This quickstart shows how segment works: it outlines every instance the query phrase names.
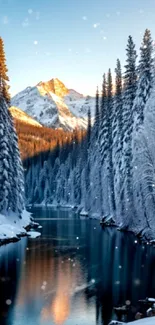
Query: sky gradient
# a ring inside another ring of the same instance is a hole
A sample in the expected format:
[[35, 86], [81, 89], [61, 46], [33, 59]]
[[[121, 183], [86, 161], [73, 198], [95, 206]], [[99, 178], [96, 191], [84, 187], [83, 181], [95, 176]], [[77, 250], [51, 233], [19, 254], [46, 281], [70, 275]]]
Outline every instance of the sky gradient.
[[4, 41], [11, 88], [11, 94], [14, 95], [28, 86], [32, 86], [41, 81], [46, 81], [55, 77], [64, 82], [67, 87], [72, 88], [82, 93], [93, 95], [95, 92], [97, 84], [100, 86], [103, 73], [108, 71], [109, 66], [114, 71], [117, 57], [120, 58], [123, 67], [125, 60], [125, 49], [128, 36], [132, 35], [138, 50], [146, 27], [151, 30], [153, 39], [155, 39], [155, 0], [65, 0], [0, 0], [0, 23], [1, 35]]

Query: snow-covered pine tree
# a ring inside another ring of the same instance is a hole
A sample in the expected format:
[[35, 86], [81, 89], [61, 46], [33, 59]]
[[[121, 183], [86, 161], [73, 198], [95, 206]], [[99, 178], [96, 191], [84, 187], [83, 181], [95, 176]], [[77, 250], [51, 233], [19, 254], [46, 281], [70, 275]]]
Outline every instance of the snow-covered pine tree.
[[118, 151], [122, 149], [122, 133], [123, 123], [123, 119], [122, 114], [123, 116], [122, 108], [123, 104], [122, 93], [122, 77], [121, 64], [119, 59], [117, 59], [116, 67], [115, 71], [116, 75], [115, 82], [115, 90], [114, 105], [114, 109], [113, 128], [113, 137], [114, 145]]
[[[147, 232], [149, 228], [152, 227], [154, 220], [154, 208], [155, 200], [153, 188], [154, 186], [154, 163], [153, 159], [154, 155], [153, 151], [149, 144], [152, 146], [152, 131], [150, 127], [152, 123], [151, 122], [152, 116], [151, 118], [150, 111], [154, 116], [154, 104], [153, 106], [154, 91], [152, 91], [153, 83], [153, 45], [150, 31], [147, 29], [144, 34], [143, 41], [140, 50], [140, 58], [138, 70], [139, 76], [138, 85], [135, 102], [133, 107], [134, 117], [133, 135], [132, 148], [133, 155], [132, 159], [133, 171], [133, 189], [135, 206], [138, 214], [141, 208], [141, 214], [143, 214], [144, 221], [147, 222]], [[150, 139], [150, 143], [149, 142], [148, 139]]]
[[11, 165], [12, 169], [12, 180], [11, 187], [10, 204], [10, 208], [15, 212], [20, 215], [21, 215], [24, 208], [24, 198], [25, 200], [24, 193], [24, 175], [23, 168], [21, 160], [20, 155], [18, 144], [18, 139], [11, 114], [9, 110], [8, 111], [8, 134], [11, 135], [10, 140], [8, 143], [9, 145], [10, 154], [12, 159]]
[[[123, 121], [121, 145], [123, 141], [123, 148], [121, 164], [120, 169], [120, 203], [122, 207], [121, 213], [123, 214], [125, 213], [124, 209], [128, 210], [128, 202], [131, 203], [132, 195], [132, 177], [131, 173], [132, 165], [131, 167], [132, 155], [132, 139], [133, 117], [133, 105], [136, 94], [137, 84], [137, 79], [136, 62], [137, 56], [135, 48], [135, 45], [131, 36], [129, 36], [126, 51], [126, 61], [124, 77], [124, 81], [123, 104]], [[127, 206], [125, 207], [126, 202], [127, 202]]]
[[[114, 102], [113, 123], [112, 127], [113, 147], [113, 153], [112, 151], [113, 157], [114, 178], [114, 182], [115, 196], [117, 198], [119, 192], [119, 188], [120, 170], [122, 155], [123, 140], [122, 137], [123, 120], [122, 117], [123, 113], [122, 108], [123, 108], [122, 87], [122, 77], [121, 64], [119, 59], [117, 59], [116, 67], [115, 71], [116, 75], [115, 80], [115, 91]], [[117, 199], [116, 200], [116, 206], [117, 204]]]
[[144, 111], [145, 105], [150, 95], [151, 90], [153, 81], [152, 79], [153, 63], [153, 43], [150, 30], [146, 29], [140, 50], [140, 59], [138, 69], [138, 87], [136, 95], [136, 98], [133, 109], [135, 118], [134, 129], [138, 130], [139, 126], [143, 124], [144, 118]]
[[108, 186], [109, 182], [108, 177], [108, 169], [107, 171], [108, 161], [109, 146], [108, 139], [108, 114], [107, 87], [107, 79], [105, 73], [103, 76], [102, 92], [101, 105], [100, 123], [99, 138], [99, 145], [98, 164], [98, 168], [100, 168], [99, 172], [100, 174], [100, 179], [101, 189], [102, 201], [101, 214], [108, 214], [110, 213], [109, 204], [109, 193]]
[[99, 97], [99, 91], [97, 86], [96, 97], [95, 113], [95, 115], [94, 126], [92, 132], [92, 139], [93, 143], [95, 140], [95, 143], [98, 139], [99, 130], [100, 120], [100, 112]]
[[10, 97], [8, 91], [9, 86], [6, 84], [9, 80], [7, 73], [7, 69], [4, 48], [4, 44], [2, 38], [0, 38], [0, 123], [1, 127], [0, 140], [0, 213], [8, 215], [12, 212], [16, 213], [17, 216], [21, 217], [22, 212], [24, 208], [24, 195], [23, 176], [23, 172], [18, 146], [18, 141], [12, 118], [10, 113], [8, 109], [8, 105], [10, 101]]
[[107, 95], [107, 84], [106, 79], [106, 75], [104, 72], [103, 76], [102, 91], [101, 102], [100, 113], [100, 117], [101, 125], [105, 116], [105, 110]]
[[112, 150], [113, 146], [112, 129], [114, 113], [113, 110], [113, 91], [111, 70], [109, 68], [107, 79], [107, 120], [108, 138], [108, 169], [109, 187], [109, 196], [111, 209], [111, 213], [113, 213], [115, 210], [115, 202], [114, 183], [114, 176], [113, 163]]
[[87, 148], [91, 147], [90, 146], [91, 132], [91, 112], [89, 107], [88, 112], [88, 118], [87, 133]]

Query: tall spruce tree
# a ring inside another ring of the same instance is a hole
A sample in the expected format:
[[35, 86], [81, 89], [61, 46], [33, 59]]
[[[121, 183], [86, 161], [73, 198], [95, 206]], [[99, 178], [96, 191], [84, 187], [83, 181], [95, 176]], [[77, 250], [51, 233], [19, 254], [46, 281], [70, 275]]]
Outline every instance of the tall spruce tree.
[[91, 112], [89, 107], [88, 112], [88, 119], [87, 134], [87, 147], [88, 149], [90, 145], [91, 133]]
[[4, 47], [4, 43], [1, 37], [0, 38], [0, 96], [5, 99], [6, 102], [9, 106], [10, 104], [10, 99], [9, 88], [8, 81], [9, 83], [9, 78], [7, 74], [8, 70], [7, 68], [5, 54]]
[[114, 136], [116, 140], [116, 147], [122, 148], [122, 136], [123, 120], [123, 116], [122, 108], [123, 104], [122, 95], [122, 77], [121, 64], [119, 59], [117, 59], [116, 67], [115, 71], [116, 75], [115, 82], [115, 95], [114, 106], [115, 104], [114, 115]]
[[106, 79], [106, 75], [104, 72], [103, 77], [102, 90], [101, 105], [100, 111], [101, 125], [103, 121], [103, 120], [105, 116], [106, 99], [107, 97], [107, 84]]
[[109, 68], [107, 79], [107, 124], [108, 142], [108, 149], [107, 147], [108, 153], [108, 161], [109, 179], [110, 194], [111, 200], [111, 204], [112, 212], [116, 211], [115, 210], [115, 202], [114, 183], [114, 179], [113, 160], [112, 154], [113, 142], [112, 132], [113, 118], [114, 117], [113, 110], [113, 91], [112, 78], [111, 71]]
[[139, 126], [143, 124], [144, 118], [144, 111], [145, 105], [150, 95], [153, 82], [153, 78], [152, 74], [153, 70], [153, 44], [151, 36], [151, 32], [147, 29], [146, 28], [144, 35], [142, 43], [140, 50], [140, 59], [138, 69], [138, 87], [136, 96], [136, 100], [133, 108], [135, 116], [135, 126], [137, 131], [139, 127]]
[[[126, 61], [124, 77], [124, 81], [123, 116], [123, 123], [122, 132], [121, 145], [123, 141], [123, 148], [121, 164], [120, 169], [120, 191], [121, 195], [120, 198], [122, 202], [122, 213], [124, 213], [124, 202], [131, 202], [132, 196], [132, 171], [131, 173], [132, 166], [131, 161], [132, 163], [132, 142], [133, 120], [133, 104], [135, 99], [137, 86], [137, 75], [136, 62], [137, 56], [135, 48], [135, 45], [131, 36], [129, 36], [126, 51]], [[124, 196], [126, 192], [126, 197]]]
[[99, 100], [99, 91], [97, 86], [96, 97], [95, 113], [94, 128], [93, 127], [95, 141], [96, 140], [98, 139], [99, 128], [100, 120], [100, 115]]
[[113, 145], [113, 153], [112, 151], [113, 157], [114, 181], [115, 195], [117, 198], [119, 191], [119, 187], [120, 171], [122, 155], [123, 139], [122, 139], [123, 119], [122, 117], [123, 113], [123, 108], [122, 87], [122, 77], [121, 64], [119, 59], [117, 59], [116, 67], [115, 71], [116, 75], [115, 80], [115, 93], [114, 100], [113, 121], [112, 129]]
[[8, 82], [6, 63], [4, 49], [4, 45], [2, 40], [0, 37], [0, 130], [1, 128], [0, 135], [0, 213], [3, 213], [4, 215], [8, 215], [12, 212], [16, 213], [17, 216], [21, 217], [22, 212], [24, 208], [24, 192], [23, 175], [23, 171], [19, 153], [18, 145], [18, 141], [11, 115], [8, 109], [9, 97], [8, 97], [6, 80]]
[[103, 77], [102, 90], [101, 107], [101, 113], [100, 124], [99, 141], [100, 147], [101, 157], [102, 165], [103, 163], [103, 162], [107, 156], [108, 144], [108, 136], [107, 131], [108, 133], [107, 122], [107, 83], [106, 74], [104, 74]]

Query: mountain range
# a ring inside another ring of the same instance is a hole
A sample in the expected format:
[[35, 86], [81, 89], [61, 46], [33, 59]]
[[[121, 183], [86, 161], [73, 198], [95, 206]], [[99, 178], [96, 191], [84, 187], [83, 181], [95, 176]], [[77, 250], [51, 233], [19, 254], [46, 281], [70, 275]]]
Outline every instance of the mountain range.
[[95, 104], [95, 98], [88, 96], [86, 97], [79, 93], [73, 89], [68, 89], [58, 78], [54, 78], [46, 82], [39, 82], [36, 86], [28, 87], [13, 97], [11, 101], [12, 106], [10, 110], [14, 118], [21, 121], [32, 124], [36, 126], [45, 126], [53, 128], [60, 128], [71, 131], [76, 128], [81, 129], [86, 129], [87, 125], [87, 121], [88, 109], [90, 108], [92, 116], [92, 122], [93, 120]]

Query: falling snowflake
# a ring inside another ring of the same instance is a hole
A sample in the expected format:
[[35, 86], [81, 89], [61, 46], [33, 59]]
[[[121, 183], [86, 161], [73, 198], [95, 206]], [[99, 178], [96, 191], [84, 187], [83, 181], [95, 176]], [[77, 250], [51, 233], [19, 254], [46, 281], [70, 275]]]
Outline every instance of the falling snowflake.
[[136, 244], [139, 242], [136, 240], [133, 242]]
[[100, 26], [100, 23], [97, 23], [93, 24], [93, 27], [96, 28]]
[[84, 16], [81, 18], [85, 21], [88, 19], [86, 18], [88, 17]]
[[11, 305], [12, 303], [13, 302], [9, 299], [7, 299], [6, 302], [7, 305]]
[[96, 282], [95, 279], [93, 279], [90, 281], [94, 284]]
[[127, 306], [131, 305], [131, 301], [130, 300], [126, 300], [126, 302], [125, 302]]
[[77, 241], [79, 238], [80, 237], [76, 237]]
[[115, 281], [115, 284], [118, 285], [120, 284], [120, 281]]
[[46, 288], [43, 284], [41, 287], [41, 290], [45, 290]]
[[106, 38], [104, 35], [103, 40], [107, 40], [107, 36]]
[[30, 15], [34, 12], [33, 11], [32, 9], [29, 9], [28, 12]]
[[26, 17], [22, 24], [23, 27], [28, 27], [29, 25], [29, 19], [27, 18]]
[[3, 24], [5, 24], [5, 25], [9, 23], [8, 17], [6, 16], [4, 16], [3, 19]]
[[140, 285], [140, 280], [139, 279], [135, 279], [134, 282], [134, 283], [136, 286]]
[[36, 39], [34, 42], [34, 45], [38, 45], [38, 41]]

